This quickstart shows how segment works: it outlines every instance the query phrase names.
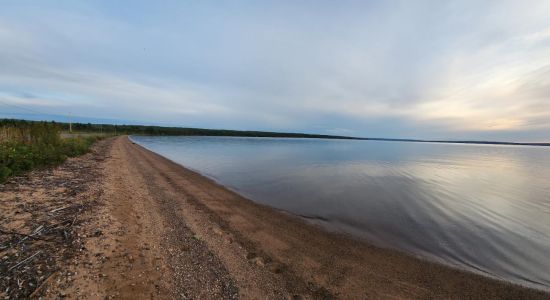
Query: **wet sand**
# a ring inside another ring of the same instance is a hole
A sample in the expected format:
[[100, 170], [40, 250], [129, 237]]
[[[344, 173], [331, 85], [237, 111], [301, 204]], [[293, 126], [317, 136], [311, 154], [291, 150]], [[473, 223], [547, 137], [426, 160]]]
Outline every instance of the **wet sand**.
[[[102, 191], [93, 208], [82, 210], [81, 222], [76, 225], [82, 246], [68, 259], [57, 263], [57, 278], [48, 281], [40, 291], [34, 294], [52, 298], [63, 296], [71, 298], [128, 298], [259, 299], [328, 299], [403, 298], [408, 299], [431, 298], [469, 298], [480, 299], [513, 298], [548, 299], [549, 294], [418, 259], [396, 251], [378, 248], [342, 235], [327, 232], [298, 218], [253, 202], [196, 173], [176, 164], [129, 141], [127, 137], [119, 137], [100, 142], [95, 148], [95, 153], [106, 153], [96, 166], [100, 171], [89, 184]], [[21, 201], [2, 196], [2, 202]]]

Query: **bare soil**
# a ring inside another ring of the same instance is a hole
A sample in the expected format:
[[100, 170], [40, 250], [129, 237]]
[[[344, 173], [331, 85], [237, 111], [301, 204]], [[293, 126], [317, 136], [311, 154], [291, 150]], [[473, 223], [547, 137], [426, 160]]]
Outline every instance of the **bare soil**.
[[69, 160], [57, 169], [35, 171], [0, 186], [0, 276], [0, 298], [76, 298], [95, 299], [116, 298], [131, 299], [154, 298], [207, 299], [327, 299], [450, 298], [493, 299], [510, 298], [549, 299], [549, 294], [418, 259], [396, 251], [378, 248], [346, 236], [327, 232], [296, 217], [253, 202], [196, 173], [178, 165], [131, 142], [125, 136], [97, 142], [90, 154]]

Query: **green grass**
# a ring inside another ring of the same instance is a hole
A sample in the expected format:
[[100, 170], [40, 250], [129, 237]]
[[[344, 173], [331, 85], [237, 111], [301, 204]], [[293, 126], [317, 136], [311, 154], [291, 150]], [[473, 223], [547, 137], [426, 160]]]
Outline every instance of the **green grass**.
[[88, 152], [91, 145], [100, 138], [96, 136], [74, 137], [62, 139], [60, 136], [60, 128], [56, 123], [42, 122], [33, 122], [35, 123], [12, 125], [6, 125], [0, 128], [0, 182], [4, 182], [9, 176], [17, 175], [36, 168], [56, 165], [62, 163], [66, 158], [81, 155]]

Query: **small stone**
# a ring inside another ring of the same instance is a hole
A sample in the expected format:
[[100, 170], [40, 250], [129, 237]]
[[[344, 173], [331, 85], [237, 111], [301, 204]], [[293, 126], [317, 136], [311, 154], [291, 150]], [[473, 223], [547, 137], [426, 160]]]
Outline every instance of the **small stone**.
[[252, 260], [256, 265], [261, 267], [265, 267], [265, 263], [263, 259], [261, 257], [257, 257]]

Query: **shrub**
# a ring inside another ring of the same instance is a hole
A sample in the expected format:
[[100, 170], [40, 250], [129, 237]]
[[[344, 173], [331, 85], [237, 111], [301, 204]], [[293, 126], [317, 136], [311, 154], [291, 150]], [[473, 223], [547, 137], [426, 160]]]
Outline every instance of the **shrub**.
[[34, 168], [58, 164], [64, 161], [68, 157], [78, 156], [88, 152], [91, 145], [100, 138], [96, 137], [77, 137], [64, 139], [60, 139], [59, 128], [55, 123], [49, 123], [43, 122], [25, 124], [14, 127], [3, 126], [0, 130], [0, 182], [4, 182], [9, 176], [16, 175]]

